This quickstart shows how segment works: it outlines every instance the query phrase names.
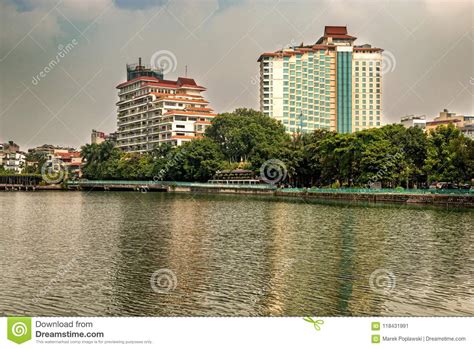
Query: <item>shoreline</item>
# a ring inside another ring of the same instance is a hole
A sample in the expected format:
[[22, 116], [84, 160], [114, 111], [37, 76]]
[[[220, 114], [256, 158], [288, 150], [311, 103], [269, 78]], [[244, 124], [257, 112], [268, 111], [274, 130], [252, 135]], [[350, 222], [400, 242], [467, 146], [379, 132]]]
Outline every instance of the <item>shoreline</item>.
[[300, 198], [304, 200], [322, 202], [354, 202], [374, 204], [396, 204], [414, 206], [429, 206], [451, 208], [474, 208], [474, 195], [470, 192], [424, 192], [420, 190], [406, 191], [386, 190], [354, 189], [300, 189], [296, 188], [282, 189], [269, 185], [217, 185], [205, 183], [175, 182], [133, 181], [90, 181], [69, 182], [65, 185], [35, 186], [3, 191], [28, 191], [126, 191], [184, 193], [249, 195], [282, 198]]

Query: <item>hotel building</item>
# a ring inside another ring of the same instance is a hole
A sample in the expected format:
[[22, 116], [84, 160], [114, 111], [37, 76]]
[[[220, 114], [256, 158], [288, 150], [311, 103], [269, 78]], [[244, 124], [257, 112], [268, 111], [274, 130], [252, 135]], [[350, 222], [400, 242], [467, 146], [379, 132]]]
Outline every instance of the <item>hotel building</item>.
[[118, 109], [118, 125], [116, 146], [126, 152], [146, 152], [151, 150], [162, 143], [168, 143], [174, 146], [180, 145], [196, 137], [201, 137], [215, 115], [209, 106], [209, 102], [204, 99], [201, 93], [206, 90], [204, 87], [197, 85], [194, 79], [180, 77], [176, 81], [164, 80], [162, 71], [158, 69], [152, 69], [141, 64], [141, 58], [138, 64], [132, 65], [127, 65], [127, 81], [118, 85], [119, 94]]
[[282, 122], [288, 132], [310, 132], [316, 129], [324, 129], [345, 133], [381, 126], [382, 72], [382, 49], [372, 47], [367, 44], [359, 46], [354, 45], [355, 37], [348, 34], [346, 27], [334, 26], [326, 26], [323, 36], [313, 45], [302, 45], [284, 49], [270, 53], [263, 53], [258, 60], [260, 64], [260, 110], [265, 114]]

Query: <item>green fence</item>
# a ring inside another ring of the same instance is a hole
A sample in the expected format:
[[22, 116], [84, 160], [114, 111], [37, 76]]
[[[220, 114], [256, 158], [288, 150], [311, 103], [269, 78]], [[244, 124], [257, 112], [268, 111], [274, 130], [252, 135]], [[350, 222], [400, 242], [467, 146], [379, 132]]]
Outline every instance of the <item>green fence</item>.
[[[87, 186], [103, 186], [114, 185], [145, 186], [184, 187], [195, 187], [218, 188], [236, 188], [277, 190], [277, 187], [269, 184], [257, 184], [253, 185], [245, 184], [219, 184], [188, 182], [166, 181], [135, 181], [113, 180], [80, 180], [76, 181], [70, 180], [66, 182], [68, 186], [82, 185]], [[372, 194], [376, 193], [387, 194], [441, 194], [464, 195], [474, 195], [474, 190], [452, 189], [392, 189], [388, 188], [378, 189], [356, 188], [341, 188], [337, 189], [327, 188], [311, 188], [307, 189], [299, 188], [282, 188], [278, 191], [287, 192], [292, 192], [296, 193], [306, 191], [310, 193], [351, 193]]]
[[442, 194], [465, 195], [474, 195], [474, 191], [465, 189], [395, 189], [387, 188], [379, 189], [357, 188], [340, 188], [336, 189], [328, 188], [311, 188], [307, 189], [299, 188], [285, 188], [283, 189], [279, 189], [283, 192], [301, 192], [305, 191], [315, 193], [351, 193], [372, 194], [376, 193], [387, 194]]
[[164, 181], [134, 181], [112, 180], [81, 180], [77, 181], [67, 181], [67, 186], [111, 186], [115, 185], [122, 186], [138, 186], [142, 187], [151, 186], [162, 186], [167, 187], [171, 186], [178, 187], [195, 187], [218, 188], [226, 188], [233, 189], [231, 188], [260, 189], [275, 189], [276, 187], [266, 184], [215, 184], [208, 183], [186, 182]]

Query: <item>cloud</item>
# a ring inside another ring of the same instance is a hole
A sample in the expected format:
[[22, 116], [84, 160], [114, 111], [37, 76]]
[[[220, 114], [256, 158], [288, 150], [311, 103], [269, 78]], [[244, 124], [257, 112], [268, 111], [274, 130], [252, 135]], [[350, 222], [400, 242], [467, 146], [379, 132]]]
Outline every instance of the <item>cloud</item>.
[[28, 0], [7, 0], [7, 3], [9, 3], [15, 7], [18, 12], [28, 12], [33, 10], [35, 6], [34, 6], [32, 2]]
[[141, 10], [150, 8], [155, 7], [162, 6], [167, 4], [168, 0], [114, 0], [115, 5], [119, 8], [129, 10]]
[[240, 5], [245, 1], [243, 0], [218, 0], [218, 11], [224, 11], [232, 7]]

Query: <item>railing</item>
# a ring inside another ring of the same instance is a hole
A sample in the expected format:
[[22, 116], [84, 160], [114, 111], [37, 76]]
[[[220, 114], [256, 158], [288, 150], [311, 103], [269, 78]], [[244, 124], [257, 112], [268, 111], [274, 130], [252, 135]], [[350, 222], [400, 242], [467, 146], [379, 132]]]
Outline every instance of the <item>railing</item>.
[[268, 184], [220, 184], [210, 183], [188, 182], [175, 181], [135, 180], [131, 181], [125, 180], [69, 180], [65, 182], [69, 186], [85, 185], [88, 186], [126, 185], [135, 186], [152, 186], [196, 187], [219, 188], [247, 188], [277, 190], [282, 192], [297, 193], [303, 192], [314, 193], [338, 193], [383, 194], [441, 194], [464, 195], [474, 195], [474, 190], [462, 189], [397, 189], [387, 188], [379, 189], [357, 188], [340, 188], [336, 189], [328, 188], [282, 188], [278, 189], [276, 186]]
[[260, 189], [269, 189], [273, 190], [277, 188], [268, 184], [214, 184], [210, 183], [188, 182], [164, 181], [156, 181], [152, 180], [138, 181], [110, 180], [80, 180], [76, 181], [70, 180], [65, 183], [69, 186], [80, 186], [84, 185], [89, 186], [98, 186], [119, 185], [128, 186], [126, 185], [135, 186], [140, 186], [144, 187], [149, 186], [159, 186], [168, 187], [172, 186], [177, 187], [195, 187], [218, 188], [230, 188], [228, 189], [237, 188]]
[[358, 188], [340, 188], [336, 189], [330, 188], [310, 188], [306, 189], [300, 188], [284, 188], [279, 190], [283, 192], [301, 192], [306, 191], [310, 193], [351, 193], [370, 194], [374, 194], [378, 193], [383, 194], [445, 194], [468, 195], [474, 195], [474, 190], [462, 189], [402, 189], [386, 188], [380, 189]]

